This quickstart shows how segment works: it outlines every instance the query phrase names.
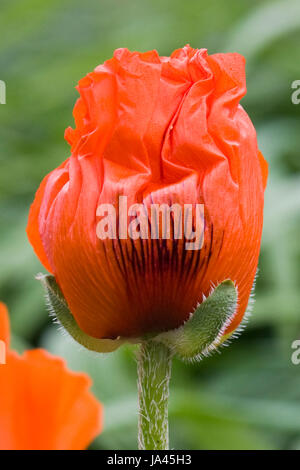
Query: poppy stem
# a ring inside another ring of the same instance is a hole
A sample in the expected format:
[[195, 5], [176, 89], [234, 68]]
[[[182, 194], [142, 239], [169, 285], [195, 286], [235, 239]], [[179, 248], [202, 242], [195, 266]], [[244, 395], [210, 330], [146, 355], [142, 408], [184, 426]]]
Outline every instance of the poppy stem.
[[173, 354], [169, 348], [163, 344], [149, 340], [142, 343], [139, 350], [138, 357], [138, 388], [139, 410], [138, 435], [139, 450], [167, 450], [169, 446], [168, 411], [169, 385], [171, 374], [172, 358]]

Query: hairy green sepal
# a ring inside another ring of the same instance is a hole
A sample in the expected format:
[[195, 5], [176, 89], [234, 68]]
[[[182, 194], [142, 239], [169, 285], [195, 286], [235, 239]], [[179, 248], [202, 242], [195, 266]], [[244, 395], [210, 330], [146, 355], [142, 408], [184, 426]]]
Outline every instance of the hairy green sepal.
[[40, 274], [36, 277], [42, 284], [45, 290], [47, 303], [50, 314], [56, 318], [56, 319], [74, 340], [89, 350], [102, 353], [106, 353], [114, 351], [124, 343], [124, 340], [118, 339], [113, 340], [111, 339], [99, 339], [89, 336], [80, 329], [73, 316], [57, 283], [54, 276]]
[[197, 359], [209, 354], [213, 350], [222, 342], [222, 337], [227, 327], [230, 323], [236, 311], [238, 294], [234, 284], [231, 280], [226, 280], [219, 284], [212, 292], [195, 310], [188, 320], [179, 328], [162, 333], [156, 336], [154, 340], [162, 343], [169, 347], [174, 353], [184, 359]]

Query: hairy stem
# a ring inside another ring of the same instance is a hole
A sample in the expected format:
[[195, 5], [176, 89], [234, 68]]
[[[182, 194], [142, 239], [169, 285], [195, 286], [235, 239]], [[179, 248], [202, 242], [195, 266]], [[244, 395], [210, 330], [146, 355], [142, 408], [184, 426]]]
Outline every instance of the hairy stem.
[[171, 376], [172, 354], [169, 348], [161, 343], [157, 343], [150, 340], [142, 343], [138, 354], [138, 387], [139, 409], [138, 438], [139, 449], [144, 450], [167, 450], [169, 445], [168, 416], [169, 381]]

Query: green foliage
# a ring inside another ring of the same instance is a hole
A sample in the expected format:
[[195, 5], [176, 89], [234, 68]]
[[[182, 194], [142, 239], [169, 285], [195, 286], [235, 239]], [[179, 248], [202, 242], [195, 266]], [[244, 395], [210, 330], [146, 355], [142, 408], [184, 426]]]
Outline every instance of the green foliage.
[[219, 0], [206, 1], [202, 0], [96, 0], [1, 0], [0, 78], [7, 84], [7, 104], [0, 107], [0, 298], [8, 304], [12, 316], [13, 343], [20, 351], [23, 347], [40, 345], [66, 358], [72, 370], [86, 370], [94, 380], [94, 390], [105, 406], [105, 431], [93, 444], [94, 448], [135, 448], [137, 419], [135, 362], [132, 347], [124, 347], [112, 354], [99, 357], [79, 348], [76, 344], [62, 336], [47, 315], [41, 287], [33, 278], [41, 269], [26, 239], [25, 228], [29, 205], [43, 176], [68, 156], [69, 150], [63, 139], [64, 128], [73, 124], [71, 111], [77, 96], [74, 86], [79, 79], [112, 54], [114, 48], [126, 46], [132, 49], [145, 50], [155, 48], [162, 54], [168, 54], [174, 49], [188, 43], [195, 47], [207, 47], [210, 53], [231, 50], [246, 55], [248, 95], [243, 102], [257, 129], [260, 147], [270, 164], [270, 176], [266, 199], [265, 224], [254, 313], [244, 334], [228, 348], [196, 365], [186, 365], [175, 361], [171, 387], [170, 422], [170, 446], [178, 448], [235, 449], [300, 448], [300, 368], [291, 363], [291, 343], [300, 336], [300, 250], [299, 245], [300, 215], [300, 143], [299, 120], [300, 107], [291, 103], [291, 83], [300, 78], [300, 13], [298, 0], [263, 1]]

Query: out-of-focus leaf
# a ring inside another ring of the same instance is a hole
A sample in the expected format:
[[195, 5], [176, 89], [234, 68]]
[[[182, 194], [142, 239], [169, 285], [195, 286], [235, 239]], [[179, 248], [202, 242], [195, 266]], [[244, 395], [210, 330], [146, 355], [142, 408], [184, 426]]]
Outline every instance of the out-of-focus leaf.
[[279, 0], [281, 1], [263, 2], [259, 8], [253, 9], [252, 14], [248, 15], [237, 24], [230, 36], [226, 47], [228, 51], [234, 50], [237, 44], [239, 48], [239, 51], [246, 56], [248, 60], [253, 58], [258, 52], [270, 45], [271, 42], [282, 36], [300, 28], [300, 4], [298, 0]]

